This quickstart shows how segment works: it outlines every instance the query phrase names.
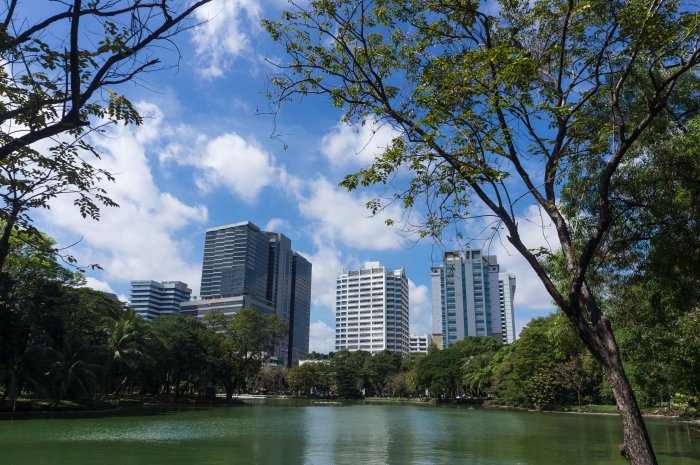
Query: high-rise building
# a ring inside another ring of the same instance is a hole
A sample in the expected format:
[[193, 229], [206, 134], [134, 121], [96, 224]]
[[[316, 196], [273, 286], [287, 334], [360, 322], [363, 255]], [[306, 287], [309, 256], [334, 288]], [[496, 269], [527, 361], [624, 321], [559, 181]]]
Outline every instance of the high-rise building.
[[200, 295], [202, 299], [228, 297], [242, 295], [246, 295], [257, 301], [258, 306], [266, 306], [270, 310], [267, 296], [270, 247], [267, 235], [251, 222], [241, 222], [207, 229], [205, 239], [201, 285]]
[[[252, 223], [248, 221], [211, 228], [206, 231], [201, 284], [201, 299], [182, 303], [181, 313], [201, 317], [214, 309], [230, 315], [245, 307], [252, 307], [261, 312], [276, 314], [291, 330], [279, 344], [274, 354], [282, 364], [290, 366], [292, 359], [289, 354], [293, 347], [297, 347], [297, 357], [308, 352], [308, 340], [310, 301], [311, 264], [306, 260], [307, 267], [301, 271], [300, 281], [308, 282], [308, 290], [300, 285], [299, 293], [307, 292], [296, 298], [293, 280], [294, 253], [291, 248], [291, 241], [283, 234], [263, 231]], [[296, 303], [300, 320], [296, 322], [297, 332], [293, 334], [292, 306]], [[295, 336], [301, 338], [295, 346]]]
[[298, 364], [300, 356], [309, 353], [310, 312], [312, 267], [311, 263], [302, 256], [297, 253], [293, 253], [292, 270], [292, 288], [291, 297], [289, 333], [291, 337], [288, 346], [289, 350], [287, 359], [294, 365]]
[[502, 342], [507, 343], [511, 343], [515, 341], [514, 303], [514, 296], [516, 285], [516, 280], [515, 275], [507, 273], [499, 273], [499, 303], [501, 323]]
[[[484, 256], [480, 250], [468, 250], [463, 254], [458, 251], [448, 251], [444, 253], [442, 265], [431, 268], [433, 326], [434, 340], [442, 342], [442, 349], [466, 336], [492, 336], [498, 340], [508, 342], [502, 321], [507, 317], [502, 312], [506, 311], [506, 307], [501, 308], [499, 276], [499, 267], [496, 256]], [[512, 291], [509, 309], [512, 322]], [[512, 289], [514, 293], [515, 277], [511, 275], [513, 285]], [[515, 336], [511, 330], [511, 336]]]
[[192, 292], [186, 283], [178, 281], [170, 281], [160, 282], [149, 280], [138, 280], [131, 281], [130, 298], [130, 305], [147, 320], [151, 320], [157, 316], [173, 314], [179, 312], [181, 303], [189, 300]]
[[289, 331], [280, 341], [277, 356], [288, 360], [289, 345], [291, 340], [291, 329], [292, 323], [290, 319], [292, 283], [292, 256], [291, 241], [283, 234], [271, 232], [265, 232], [269, 242], [269, 254], [266, 298], [271, 304], [276, 315], [288, 325]]
[[345, 270], [337, 276], [336, 297], [336, 324], [335, 349], [364, 350], [375, 353], [385, 350], [398, 354], [406, 354], [409, 350], [409, 302], [408, 281], [403, 268], [393, 271], [381, 266], [379, 262], [366, 262], [363, 269], [350, 271]]

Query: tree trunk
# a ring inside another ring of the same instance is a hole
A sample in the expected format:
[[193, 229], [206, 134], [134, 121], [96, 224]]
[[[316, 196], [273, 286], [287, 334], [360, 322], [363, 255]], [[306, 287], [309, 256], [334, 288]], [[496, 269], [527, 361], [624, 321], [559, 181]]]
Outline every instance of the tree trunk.
[[13, 207], [10, 214], [5, 221], [5, 225], [3, 229], [2, 234], [0, 237], [0, 271], [4, 270], [5, 263], [10, 251], [10, 239], [19, 211], [19, 209], [14, 202]]
[[605, 325], [606, 327], [601, 333], [607, 350], [600, 361], [602, 365], [615, 398], [623, 427], [623, 442], [620, 446], [620, 452], [628, 460], [631, 465], [658, 465], [644, 421], [633, 391], [623, 368], [617, 345], [609, 325]]

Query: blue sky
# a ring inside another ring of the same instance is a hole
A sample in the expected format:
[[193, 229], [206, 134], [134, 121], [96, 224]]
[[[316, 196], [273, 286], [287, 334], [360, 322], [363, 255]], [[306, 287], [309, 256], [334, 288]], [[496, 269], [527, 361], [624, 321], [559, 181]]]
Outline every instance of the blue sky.
[[[142, 126], [111, 126], [104, 136], [93, 136], [92, 142], [104, 156], [95, 164], [115, 174], [116, 182], [104, 185], [121, 208], [103, 209], [100, 221], [83, 220], [68, 197], [56, 199], [48, 211], [37, 212], [37, 225], [65, 246], [79, 241], [70, 251], [82, 264], [98, 263], [104, 270], [88, 271], [88, 285], [127, 298], [131, 279], [184, 280], [198, 296], [204, 235], [206, 228], [247, 220], [263, 228], [283, 233], [292, 239], [294, 249], [307, 257], [313, 265], [311, 328], [311, 349], [324, 352], [333, 349], [335, 277], [342, 269], [352, 269], [371, 259], [391, 268], [404, 267], [411, 283], [411, 330], [416, 333], [431, 332], [429, 268], [440, 259], [443, 249], [429, 239], [418, 241], [397, 228], [384, 225], [385, 218], [400, 219], [404, 213], [399, 206], [392, 206], [372, 219], [364, 206], [375, 192], [363, 191], [348, 193], [337, 185], [345, 175], [369, 164], [394, 135], [392, 129], [369, 124], [358, 128], [341, 123], [341, 112], [322, 98], [309, 98], [283, 106], [276, 119], [269, 115], [269, 105], [264, 95], [267, 77], [275, 69], [268, 63], [283, 60], [282, 50], [268, 38], [260, 26], [261, 18], [278, 18], [284, 1], [215, 0], [197, 14], [203, 24], [175, 38], [182, 57], [178, 67], [146, 75], [138, 82], [121, 86], [118, 91], [128, 96], [146, 118]], [[503, 270], [517, 275], [515, 314], [518, 330], [530, 319], [553, 311], [550, 300], [539, 281], [504, 238], [486, 242], [474, 241], [470, 244], [497, 255]], [[522, 205], [520, 229], [529, 247], [555, 246], [536, 208]]]

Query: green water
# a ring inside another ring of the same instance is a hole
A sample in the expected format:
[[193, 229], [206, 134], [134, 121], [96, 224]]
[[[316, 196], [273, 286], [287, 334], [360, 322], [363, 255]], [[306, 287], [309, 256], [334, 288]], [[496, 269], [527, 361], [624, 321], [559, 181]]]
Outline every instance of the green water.
[[[621, 436], [619, 419], [607, 416], [551, 414], [415, 405], [376, 405], [282, 404], [272, 405], [268, 402], [242, 407], [160, 412], [146, 415], [74, 419], [29, 419], [0, 421], [0, 465], [72, 465], [85, 464], [122, 465], [345, 464], [509, 464], [559, 465], [564, 464], [625, 464], [616, 452]], [[700, 464], [700, 430], [695, 426], [669, 421], [649, 420], [648, 425], [660, 462], [673, 465]]]

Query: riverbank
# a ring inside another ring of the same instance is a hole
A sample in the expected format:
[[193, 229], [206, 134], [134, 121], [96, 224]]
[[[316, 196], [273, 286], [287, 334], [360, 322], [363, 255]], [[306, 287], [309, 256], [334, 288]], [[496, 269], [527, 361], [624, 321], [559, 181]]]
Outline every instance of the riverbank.
[[0, 419], [27, 417], [60, 417], [64, 418], [90, 416], [104, 416], [127, 411], [131, 414], [138, 411], [151, 412], [161, 409], [195, 407], [228, 407], [246, 405], [243, 401], [236, 398], [229, 400], [222, 398], [208, 399], [197, 397], [176, 398], [168, 397], [150, 397], [134, 398], [108, 399], [101, 402], [94, 402], [82, 404], [70, 401], [60, 401], [57, 405], [43, 399], [18, 399], [14, 411], [7, 405], [3, 405], [0, 411]]
[[[253, 399], [257, 402], [269, 400], [282, 401], [308, 401], [314, 403], [325, 400], [343, 401], [342, 403], [438, 405], [470, 406], [480, 408], [519, 411], [527, 411], [537, 413], [553, 413], [587, 415], [618, 415], [616, 405], [600, 405], [564, 406], [554, 409], [541, 410], [488, 403], [476, 400], [455, 399], [444, 401], [423, 397], [368, 397], [360, 399], [309, 398], [289, 396], [262, 395], [234, 397], [231, 401], [220, 397], [211, 399], [196, 397], [179, 398], [167, 397], [159, 397], [108, 399], [99, 403], [81, 404], [69, 401], [62, 401], [57, 405], [51, 405], [47, 400], [19, 399], [14, 413], [5, 405], [0, 411], [0, 420], [4, 419], [28, 417], [50, 417], [73, 418], [117, 415], [124, 412], [130, 415], [141, 413], [151, 414], [175, 408], [204, 408], [241, 406], [248, 405], [247, 401]], [[700, 424], [700, 415], [677, 410], [654, 408], [645, 408], [642, 415], [646, 418], [656, 418], [682, 421]]]

